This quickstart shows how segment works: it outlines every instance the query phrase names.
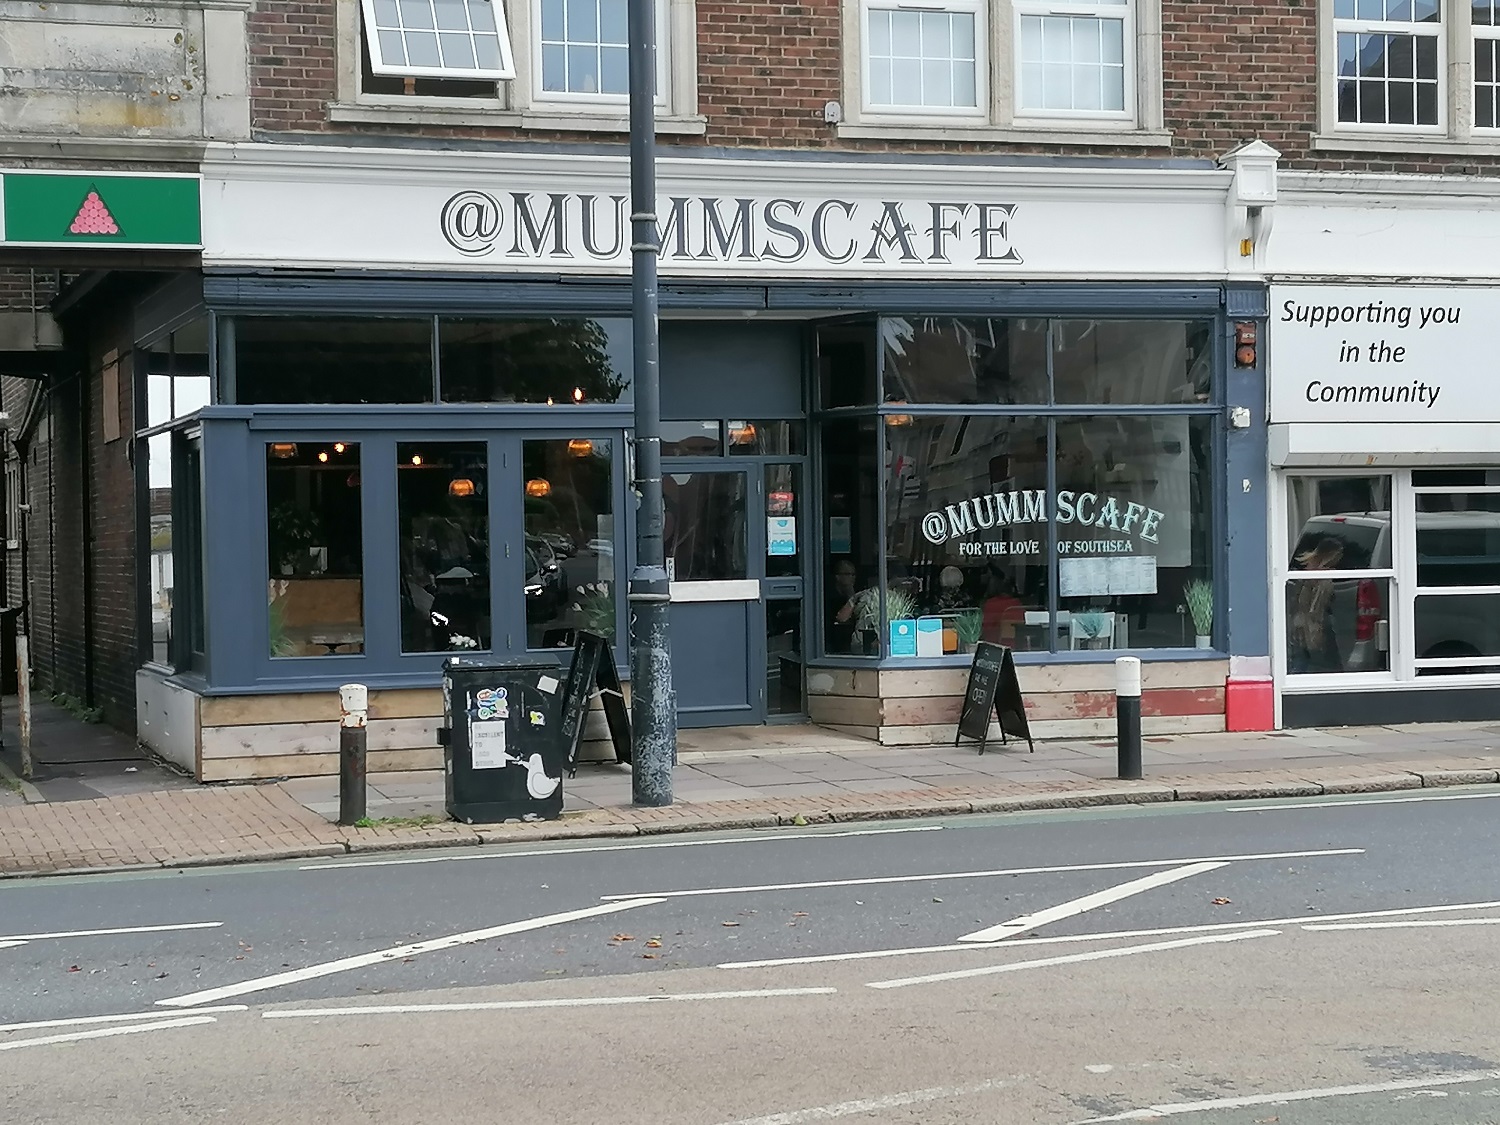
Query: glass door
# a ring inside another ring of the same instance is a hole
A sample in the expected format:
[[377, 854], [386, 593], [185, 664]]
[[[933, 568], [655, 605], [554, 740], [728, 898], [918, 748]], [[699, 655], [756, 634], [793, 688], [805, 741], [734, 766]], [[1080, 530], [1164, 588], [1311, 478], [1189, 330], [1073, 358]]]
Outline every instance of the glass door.
[[766, 536], [762, 555], [764, 562], [762, 593], [765, 608], [766, 640], [765, 699], [767, 718], [797, 719], [805, 715], [805, 669], [803, 639], [803, 561], [809, 524], [802, 504], [803, 467], [800, 463], [769, 463], [761, 466]]
[[679, 464], [668, 467], [663, 480], [665, 511], [664, 536], [668, 575], [671, 580], [673, 677], [678, 700], [679, 725], [684, 727], [760, 723], [765, 717], [763, 677], [756, 673], [760, 658], [761, 534], [749, 518], [759, 489], [748, 467], [697, 467]]

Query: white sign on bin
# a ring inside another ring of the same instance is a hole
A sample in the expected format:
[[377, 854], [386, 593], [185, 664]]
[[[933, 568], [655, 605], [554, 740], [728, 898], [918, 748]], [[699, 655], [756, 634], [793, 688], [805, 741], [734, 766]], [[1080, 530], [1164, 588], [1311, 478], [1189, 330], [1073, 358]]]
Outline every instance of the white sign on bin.
[[508, 760], [505, 721], [485, 721], [471, 722], [469, 737], [471, 756], [472, 769], [498, 769], [506, 765]]

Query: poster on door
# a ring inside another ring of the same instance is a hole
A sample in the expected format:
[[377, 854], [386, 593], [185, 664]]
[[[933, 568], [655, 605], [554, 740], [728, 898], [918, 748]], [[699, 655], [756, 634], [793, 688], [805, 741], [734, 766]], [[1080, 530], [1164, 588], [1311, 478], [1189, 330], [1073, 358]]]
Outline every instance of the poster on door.
[[767, 539], [767, 556], [776, 557], [796, 556], [797, 552], [796, 519], [792, 516], [768, 516]]

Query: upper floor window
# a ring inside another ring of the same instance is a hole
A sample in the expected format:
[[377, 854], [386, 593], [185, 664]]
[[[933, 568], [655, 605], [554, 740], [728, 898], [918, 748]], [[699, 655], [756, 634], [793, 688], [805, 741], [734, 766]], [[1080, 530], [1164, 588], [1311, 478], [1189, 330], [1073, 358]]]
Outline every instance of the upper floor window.
[[1500, 139], [1500, 0], [1321, 0], [1322, 101], [1323, 133], [1331, 147], [1394, 150], [1425, 147], [1452, 150], [1453, 143]]
[[1338, 120], [1342, 124], [1437, 128], [1440, 124], [1440, 81], [1444, 51], [1442, 17], [1438, 0], [1335, 0]]
[[[511, 115], [542, 128], [567, 128], [558, 119], [578, 119], [583, 127], [624, 128], [629, 98], [628, 23], [629, 0], [363, 0], [339, 5], [341, 32], [350, 54], [341, 66], [340, 98], [331, 111], [334, 120], [378, 120], [367, 107], [399, 104], [405, 121], [423, 113]], [[666, 131], [702, 131], [683, 123], [697, 113], [696, 0], [655, 0], [658, 122]]]
[[540, 90], [548, 94], [628, 97], [628, 65], [627, 0], [540, 0]]
[[946, 132], [1029, 130], [1082, 134], [1161, 131], [1160, 55], [1160, 0], [845, 0], [846, 37], [860, 49], [846, 52], [847, 132], [858, 137], [863, 131]]
[[1014, 4], [1019, 26], [1019, 113], [1125, 114], [1133, 108], [1133, 51], [1126, 48], [1134, 43], [1130, 0], [1095, 0], [1081, 4], [1063, 4], [1018, 0]]
[[503, 6], [490, 0], [362, 0], [370, 65], [374, 74], [410, 77], [463, 78], [504, 80], [515, 77], [514, 65]]
[[1474, 46], [1474, 124], [1476, 128], [1489, 129], [1500, 128], [1500, 0], [1473, 0], [1472, 11]]
[[942, 112], [952, 110], [973, 112], [979, 105], [984, 86], [980, 72], [984, 23], [982, 2], [957, 2], [942, 8], [919, 10], [871, 0], [866, 10], [867, 104], [890, 110], [911, 109]]

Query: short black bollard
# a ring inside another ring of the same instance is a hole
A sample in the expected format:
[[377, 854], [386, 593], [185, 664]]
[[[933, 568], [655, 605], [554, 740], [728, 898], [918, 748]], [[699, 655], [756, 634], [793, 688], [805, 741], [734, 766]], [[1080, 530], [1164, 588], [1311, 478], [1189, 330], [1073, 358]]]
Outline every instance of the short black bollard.
[[366, 817], [366, 793], [368, 692], [364, 685], [348, 684], [340, 688], [341, 719], [340, 724], [340, 812], [338, 824], [350, 827]]
[[1117, 744], [1118, 769], [1117, 776], [1121, 779], [1142, 779], [1141, 710], [1141, 661], [1134, 657], [1120, 657], [1115, 661], [1116, 673]]

